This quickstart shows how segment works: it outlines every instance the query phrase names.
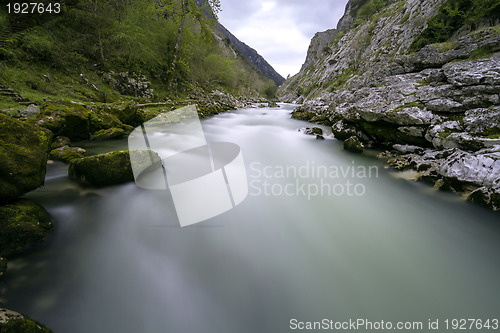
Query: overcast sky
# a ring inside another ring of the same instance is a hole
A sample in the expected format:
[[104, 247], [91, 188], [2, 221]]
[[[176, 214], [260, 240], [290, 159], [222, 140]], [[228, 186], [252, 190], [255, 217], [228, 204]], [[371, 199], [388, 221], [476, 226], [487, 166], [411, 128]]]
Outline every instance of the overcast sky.
[[310, 41], [316, 32], [323, 31], [336, 27], [338, 21], [343, 14], [347, 0], [221, 0], [222, 12], [219, 13], [219, 21], [240, 40], [256, 50], [261, 55], [285, 78], [289, 74], [293, 75], [297, 73], [304, 62]]

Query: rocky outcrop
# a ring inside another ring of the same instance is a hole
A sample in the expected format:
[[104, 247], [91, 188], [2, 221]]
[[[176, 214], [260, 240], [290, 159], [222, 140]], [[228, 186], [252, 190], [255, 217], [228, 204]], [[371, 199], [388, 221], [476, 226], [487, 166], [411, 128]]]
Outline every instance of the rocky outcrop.
[[112, 72], [103, 76], [104, 79], [111, 87], [119, 92], [123, 95], [146, 98], [150, 99], [154, 97], [153, 93], [153, 89], [150, 89], [151, 83], [145, 75], [141, 74], [125, 72], [115, 73]]
[[101, 187], [119, 184], [134, 181], [134, 178], [132, 168], [128, 151], [116, 151], [114, 152], [91, 156], [73, 160], [69, 165], [68, 174], [71, 179], [84, 186]]
[[20, 118], [27, 118], [39, 115], [40, 113], [40, 108], [32, 103], [25, 108], [17, 111], [17, 116]]
[[486, 149], [475, 152], [467, 152], [457, 148], [438, 150], [407, 146], [396, 146], [397, 153], [388, 160], [388, 164], [397, 169], [404, 170], [409, 169], [418, 170], [417, 179], [430, 183], [439, 188], [444, 190], [467, 194], [469, 200], [496, 210], [500, 210], [500, 149]]
[[337, 139], [345, 140], [356, 136], [364, 146], [385, 146], [392, 166], [399, 168], [411, 168], [418, 171], [420, 179], [431, 182], [442, 189], [466, 192], [470, 200], [498, 209], [497, 197], [499, 193], [497, 164], [500, 142], [500, 28], [494, 19], [479, 20], [472, 26], [465, 26], [457, 30], [448, 41], [425, 46], [414, 52], [414, 42], [426, 29], [431, 19], [447, 1], [443, 0], [416, 0], [379, 2], [351, 0], [346, 7], [346, 13], [337, 27], [338, 33], [332, 36], [328, 46], [332, 53], [324, 54], [305, 66], [299, 74], [285, 82], [279, 93], [283, 101], [304, 103], [292, 116], [309, 121], [326, 116], [333, 125], [331, 130]]
[[52, 331], [43, 325], [17, 312], [2, 308], [0, 308], [0, 332], [6, 332], [4, 333], [14, 332], [12, 333], [19, 332], [42, 333], [52, 333]]
[[333, 51], [332, 50], [329, 45], [330, 43], [338, 33], [338, 29], [330, 29], [323, 32], [316, 33], [311, 42], [307, 52], [306, 59], [304, 63], [301, 68], [302, 72], [308, 65], [312, 64], [320, 58], [329, 54]]
[[28, 192], [41, 186], [44, 182], [48, 151], [51, 142], [52, 134], [47, 130], [13, 118], [0, 112], [0, 142], [3, 142], [0, 146], [0, 202], [3, 202], [14, 199]]

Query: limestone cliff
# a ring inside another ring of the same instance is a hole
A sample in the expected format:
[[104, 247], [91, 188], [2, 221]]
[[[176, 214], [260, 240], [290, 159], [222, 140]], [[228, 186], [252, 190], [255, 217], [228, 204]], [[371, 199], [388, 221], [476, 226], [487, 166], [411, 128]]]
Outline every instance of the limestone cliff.
[[390, 164], [398, 168], [418, 169], [420, 179], [433, 182], [439, 187], [469, 194], [470, 200], [484, 204], [496, 209], [500, 208], [500, 30], [499, 2], [491, 0], [464, 1], [438, 0], [351, 0], [347, 5], [345, 14], [337, 26], [337, 33], [332, 34], [323, 54], [306, 64], [298, 74], [285, 82], [279, 92], [283, 101], [304, 103], [295, 116], [304, 119], [310, 118], [328, 120], [336, 137], [343, 140], [355, 135], [367, 146], [382, 146], [388, 150], [385, 154]]

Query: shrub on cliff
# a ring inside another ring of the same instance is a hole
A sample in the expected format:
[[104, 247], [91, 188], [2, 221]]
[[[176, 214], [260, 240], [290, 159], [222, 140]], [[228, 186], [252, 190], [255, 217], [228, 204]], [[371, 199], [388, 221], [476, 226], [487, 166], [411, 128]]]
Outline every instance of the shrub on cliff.
[[442, 5], [437, 14], [428, 20], [428, 26], [412, 43], [410, 47], [410, 51], [417, 51], [426, 45], [443, 42], [447, 41], [452, 35], [464, 25], [470, 25], [473, 30], [477, 22], [482, 19], [498, 19], [498, 14], [500, 11], [500, 2], [497, 0], [448, 0]]

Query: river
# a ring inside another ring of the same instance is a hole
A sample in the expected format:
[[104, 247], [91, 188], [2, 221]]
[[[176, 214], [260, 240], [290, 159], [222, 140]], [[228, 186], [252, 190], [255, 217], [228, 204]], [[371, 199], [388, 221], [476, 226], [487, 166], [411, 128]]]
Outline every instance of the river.
[[[362, 319], [373, 323], [422, 322], [423, 328], [411, 331], [428, 332], [428, 322], [439, 320], [440, 331], [445, 330], [445, 319], [495, 319], [500, 317], [500, 287], [500, 227], [498, 214], [463, 201], [455, 195], [436, 191], [426, 185], [399, 179], [376, 158], [344, 151], [340, 142], [329, 137], [319, 140], [296, 130], [311, 124], [289, 118], [293, 105], [282, 104], [280, 109], [246, 109], [223, 113], [202, 122], [208, 141], [229, 141], [240, 146], [248, 175], [249, 193], [245, 201], [223, 214], [198, 224], [180, 228], [169, 193], [144, 190], [131, 183], [97, 190], [80, 188], [66, 178], [67, 167], [60, 163], [49, 164], [46, 186], [27, 195], [42, 204], [57, 221], [51, 240], [39, 251], [10, 260], [0, 297], [7, 307], [30, 316], [59, 333], [165, 332], [178, 333], [270, 333], [289, 332], [303, 323], [327, 319], [340, 322]], [[126, 147], [126, 140], [89, 147], [95, 152]], [[364, 326], [359, 331], [375, 331]]]

